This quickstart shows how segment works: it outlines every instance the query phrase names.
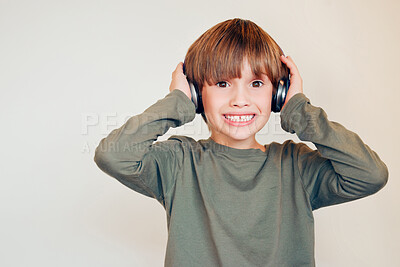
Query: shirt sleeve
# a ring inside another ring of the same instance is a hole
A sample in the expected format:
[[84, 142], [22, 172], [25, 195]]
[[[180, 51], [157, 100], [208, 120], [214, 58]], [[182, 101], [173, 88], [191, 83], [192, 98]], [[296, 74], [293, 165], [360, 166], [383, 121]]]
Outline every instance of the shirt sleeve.
[[195, 106], [185, 94], [179, 90], [173, 90], [162, 99], [159, 100], [140, 114], [129, 118], [125, 124], [119, 128], [114, 130], [106, 137], [101, 140], [95, 152], [94, 160], [100, 169], [109, 175], [115, 178], [123, 184], [132, 189], [142, 194], [156, 199], [164, 205], [164, 197], [175, 186], [175, 167], [183, 157], [183, 146], [179, 140], [156, 141], [158, 137], [164, 135], [170, 127], [177, 127], [193, 120], [195, 116]]
[[304, 144], [298, 146], [294, 154], [294, 161], [309, 197], [313, 209], [345, 202], [361, 198], [376, 193], [388, 182], [388, 168], [380, 159], [376, 152], [363, 142], [357, 134], [348, 130], [340, 124], [329, 120], [323, 109], [311, 105], [310, 101], [304, 94], [300, 93], [293, 96], [283, 109], [281, 113], [281, 124], [283, 129], [291, 133], [296, 133], [300, 140], [312, 142], [318, 150], [313, 150]]

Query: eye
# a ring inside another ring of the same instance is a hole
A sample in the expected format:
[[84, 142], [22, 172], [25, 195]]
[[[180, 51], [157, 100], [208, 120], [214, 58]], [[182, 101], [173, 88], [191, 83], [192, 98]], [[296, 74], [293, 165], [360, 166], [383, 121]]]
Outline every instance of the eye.
[[262, 81], [255, 81], [253, 82], [252, 83], [252, 87], [260, 87], [264, 84], [263, 83]]
[[220, 81], [222, 82], [218, 82], [215, 84], [219, 87], [224, 88], [228, 86], [228, 83], [224, 81]]

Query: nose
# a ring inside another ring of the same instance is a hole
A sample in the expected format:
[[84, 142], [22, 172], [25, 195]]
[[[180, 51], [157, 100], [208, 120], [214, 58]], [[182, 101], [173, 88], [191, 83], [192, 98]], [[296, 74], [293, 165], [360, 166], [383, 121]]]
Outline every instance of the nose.
[[231, 100], [230, 102], [231, 106], [236, 107], [242, 107], [249, 106], [250, 102], [250, 98], [248, 93], [245, 87], [243, 86], [236, 86], [232, 91]]

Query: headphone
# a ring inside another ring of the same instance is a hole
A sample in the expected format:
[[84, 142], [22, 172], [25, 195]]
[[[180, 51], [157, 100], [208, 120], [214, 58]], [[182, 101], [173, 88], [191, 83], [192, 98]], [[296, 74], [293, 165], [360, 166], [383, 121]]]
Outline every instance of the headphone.
[[[290, 84], [290, 72], [288, 68], [284, 66], [288, 71], [288, 75], [281, 78], [277, 84], [278, 85], [273, 85], [272, 98], [271, 108], [272, 112], [280, 112], [285, 101]], [[196, 83], [192, 83], [188, 81], [191, 93], [191, 99], [194, 104], [196, 108], [196, 113], [200, 114], [204, 112], [204, 109], [202, 99], [201, 91]], [[185, 62], [183, 65], [183, 70], [184, 74], [186, 73], [185, 68]]]

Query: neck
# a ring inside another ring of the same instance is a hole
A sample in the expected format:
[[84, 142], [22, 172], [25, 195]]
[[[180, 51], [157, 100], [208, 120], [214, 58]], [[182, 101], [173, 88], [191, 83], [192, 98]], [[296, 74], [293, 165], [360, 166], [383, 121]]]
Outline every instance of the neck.
[[265, 146], [262, 145], [258, 143], [255, 139], [256, 138], [245, 140], [238, 140], [228, 139], [224, 138], [224, 139], [218, 137], [214, 135], [210, 135], [212, 136], [210, 137], [214, 142], [230, 147], [238, 149], [251, 149], [251, 148], [255, 149], [259, 149], [264, 152], [266, 151]]

